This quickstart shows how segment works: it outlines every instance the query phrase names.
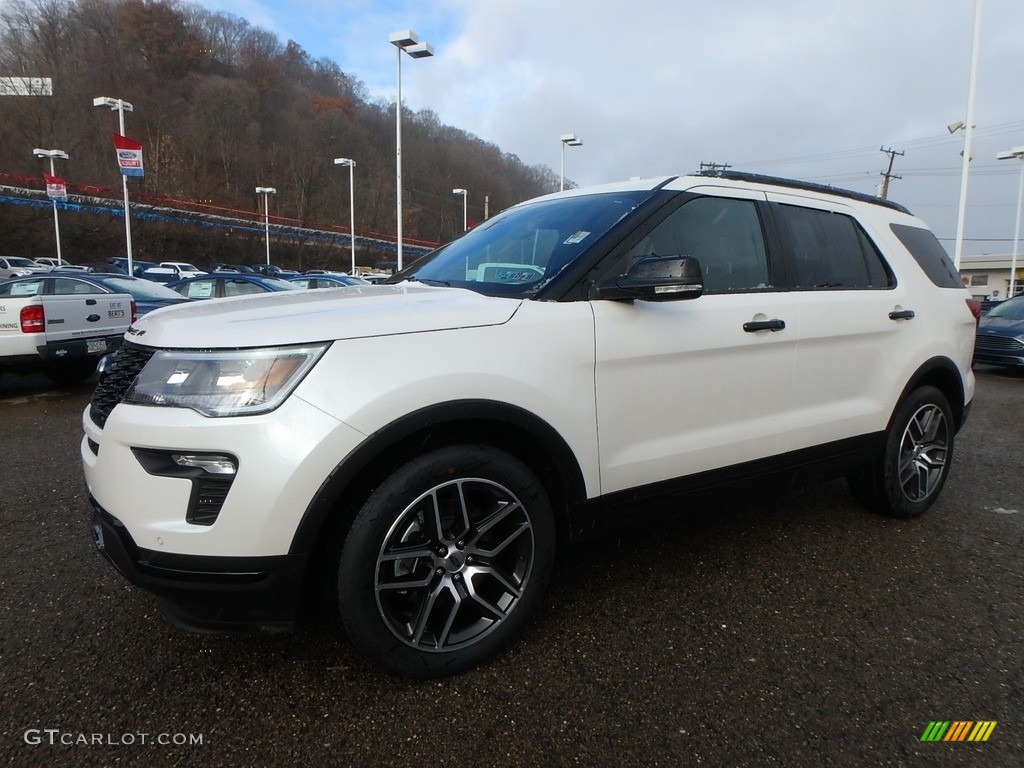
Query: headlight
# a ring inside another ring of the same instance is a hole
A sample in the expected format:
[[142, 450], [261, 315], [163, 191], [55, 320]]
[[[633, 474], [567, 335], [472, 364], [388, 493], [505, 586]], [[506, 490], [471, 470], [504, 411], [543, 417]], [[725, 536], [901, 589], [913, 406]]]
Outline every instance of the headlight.
[[263, 413], [278, 407], [290, 394], [327, 348], [329, 344], [237, 350], [161, 350], [150, 359], [126, 393], [123, 402], [146, 405], [190, 408], [206, 416], [237, 416]]

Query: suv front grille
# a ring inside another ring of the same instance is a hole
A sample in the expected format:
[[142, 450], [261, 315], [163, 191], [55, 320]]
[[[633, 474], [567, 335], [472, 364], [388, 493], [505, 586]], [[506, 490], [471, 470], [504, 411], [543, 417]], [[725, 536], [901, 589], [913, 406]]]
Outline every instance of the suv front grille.
[[156, 351], [152, 348], [142, 347], [126, 342], [114, 354], [108, 357], [106, 366], [92, 398], [90, 409], [90, 417], [98, 426], [103, 427], [112, 410], [122, 399], [125, 393], [143, 368]]

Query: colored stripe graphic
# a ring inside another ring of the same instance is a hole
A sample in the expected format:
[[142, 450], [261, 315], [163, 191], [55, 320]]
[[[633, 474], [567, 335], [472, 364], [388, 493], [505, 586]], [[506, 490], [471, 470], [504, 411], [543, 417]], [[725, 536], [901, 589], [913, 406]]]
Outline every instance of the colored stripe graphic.
[[923, 742], [941, 741], [950, 725], [950, 721], [931, 721], [920, 739]]
[[967, 741], [976, 742], [987, 741], [997, 725], [997, 721], [930, 721], [920, 739], [923, 742], [936, 742], [940, 741], [957, 742]]
[[974, 729], [968, 738], [969, 741], [987, 741], [994, 730], [997, 723], [996, 721], [982, 721], [977, 723]]

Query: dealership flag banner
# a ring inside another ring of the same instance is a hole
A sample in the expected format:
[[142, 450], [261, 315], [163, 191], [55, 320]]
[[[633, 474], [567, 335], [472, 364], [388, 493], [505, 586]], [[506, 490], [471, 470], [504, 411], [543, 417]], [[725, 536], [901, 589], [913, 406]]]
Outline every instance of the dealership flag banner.
[[140, 177], [144, 175], [143, 170], [142, 145], [133, 139], [114, 133], [112, 139], [114, 145], [121, 174], [127, 176]]
[[57, 200], [67, 200], [67, 189], [65, 179], [43, 173], [47, 195], [50, 199]]

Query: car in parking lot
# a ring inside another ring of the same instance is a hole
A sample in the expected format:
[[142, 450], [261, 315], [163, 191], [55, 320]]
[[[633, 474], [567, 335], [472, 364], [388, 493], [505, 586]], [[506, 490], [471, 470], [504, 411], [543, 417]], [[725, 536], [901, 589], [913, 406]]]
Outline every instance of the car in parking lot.
[[57, 269], [80, 268], [76, 265], [74, 265], [64, 260], [53, 257], [40, 257], [32, 260], [38, 265], [52, 270]]
[[[103, 271], [118, 272], [124, 274], [128, 274], [128, 259], [125, 257], [111, 257], [104, 260], [109, 269], [97, 269], [97, 271]], [[137, 277], [141, 277], [145, 271], [157, 267], [157, 263], [144, 260], [132, 259], [132, 274]]]
[[272, 277], [278, 277], [285, 278], [301, 274], [296, 270], [284, 268], [277, 265], [271, 264], [253, 264], [251, 269], [260, 274]]
[[180, 625], [207, 631], [290, 627], [305, 589], [328, 595], [353, 646], [394, 675], [433, 677], [465, 670], [504, 648], [541, 604], [559, 542], [583, 539], [604, 525], [627, 526], [640, 513], [684, 505], [712, 510], [727, 486], [804, 483], [844, 475], [857, 500], [896, 519], [917, 517], [937, 501], [952, 467], [955, 439], [972, 406], [975, 321], [961, 277], [926, 224], [892, 201], [811, 184], [730, 172], [642, 180], [553, 194], [508, 208], [379, 285], [352, 290], [284, 293], [168, 310], [133, 323], [83, 415], [82, 463], [94, 509], [93, 540], [129, 580], [160, 595], [165, 611]]
[[1024, 295], [1018, 295], [994, 305], [989, 311], [982, 315], [978, 326], [974, 354], [974, 362], [984, 364], [1004, 366], [1024, 366]]
[[49, 271], [49, 267], [43, 266], [30, 259], [21, 257], [16, 257], [0, 256], [0, 278], [16, 277], [30, 274]]
[[191, 299], [201, 299], [218, 298], [275, 292], [298, 290], [299, 287], [286, 280], [252, 273], [217, 272], [201, 276], [189, 278], [169, 283], [167, 287], [176, 292]]
[[140, 317], [156, 309], [186, 302], [186, 298], [166, 287], [141, 278], [113, 273], [90, 273], [55, 271], [0, 281], [0, 295], [30, 295], [53, 296], [81, 295], [101, 293], [130, 294], [135, 301], [136, 316]]
[[344, 274], [330, 273], [323, 273], [313, 274], [308, 273], [288, 278], [288, 281], [293, 283], [302, 288], [310, 289], [340, 287], [364, 286], [372, 284], [361, 278]]

